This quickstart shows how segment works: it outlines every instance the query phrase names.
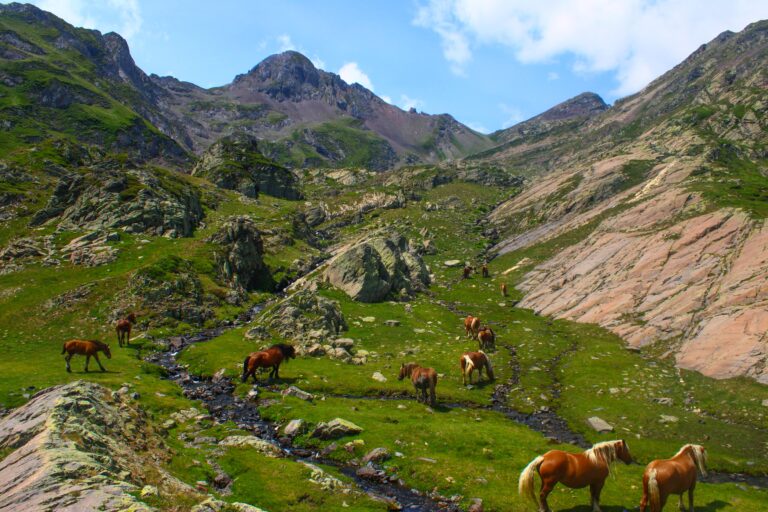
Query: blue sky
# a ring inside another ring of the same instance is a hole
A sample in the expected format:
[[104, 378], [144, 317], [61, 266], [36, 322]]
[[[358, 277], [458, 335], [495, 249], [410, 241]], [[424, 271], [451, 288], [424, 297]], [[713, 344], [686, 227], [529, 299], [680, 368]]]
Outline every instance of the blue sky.
[[271, 54], [290, 49], [301, 51], [323, 69], [341, 74], [347, 81], [358, 81], [393, 104], [432, 113], [448, 113], [484, 133], [505, 127], [535, 115], [560, 102], [587, 90], [598, 93], [608, 102], [637, 91], [725, 29], [738, 31], [751, 22], [768, 18], [768, 1], [758, 0], [549, 0], [545, 1], [487, 0], [296, 0], [266, 1], [220, 0], [215, 2], [192, 0], [34, 0], [37, 5], [60, 16], [75, 25], [118, 32], [128, 39], [136, 63], [149, 74], [169, 75], [207, 87], [224, 85]]

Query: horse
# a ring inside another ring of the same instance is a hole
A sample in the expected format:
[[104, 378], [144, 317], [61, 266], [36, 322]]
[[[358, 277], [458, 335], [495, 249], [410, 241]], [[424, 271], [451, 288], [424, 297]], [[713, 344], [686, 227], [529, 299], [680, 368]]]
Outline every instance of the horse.
[[479, 330], [477, 334], [477, 338], [479, 341], [479, 346], [480, 350], [493, 350], [495, 347], [495, 333], [489, 326], [485, 326]]
[[93, 356], [98, 364], [102, 372], [106, 371], [99, 359], [98, 352], [102, 350], [108, 359], [111, 359], [111, 353], [109, 345], [100, 341], [92, 340], [84, 340], [75, 339], [67, 341], [63, 344], [62, 355], [66, 353], [65, 359], [66, 363], [66, 371], [71, 373], [70, 361], [73, 355], [86, 355], [85, 372], [89, 372], [88, 367], [91, 356]]
[[481, 273], [483, 278], [488, 278], [489, 276], [489, 271], [487, 265], [488, 264], [483, 264], [481, 268]]
[[468, 279], [473, 269], [469, 266], [465, 266], [463, 269], [463, 272], [462, 279]]
[[503, 297], [507, 297], [508, 295], [507, 284], [505, 283], [501, 283], [500, 290], [501, 288], [501, 293]]
[[240, 381], [245, 382], [251, 375], [255, 384], [257, 382], [256, 375], [257, 368], [271, 368], [268, 379], [279, 378], [279, 367], [283, 360], [294, 359], [296, 355], [295, 348], [291, 345], [280, 343], [272, 346], [265, 350], [251, 353], [244, 359], [243, 366], [243, 373]]
[[655, 460], [648, 464], [643, 475], [643, 494], [640, 505], [640, 511], [645, 512], [648, 505], [650, 505], [650, 512], [661, 512], [670, 494], [679, 494], [679, 507], [681, 511], [686, 511], [683, 501], [683, 493], [688, 492], [689, 510], [693, 512], [693, 495], [697, 480], [697, 470], [703, 476], [707, 476], [705, 467], [707, 456], [705, 448], [700, 445], [686, 444], [671, 459], [661, 460]]
[[416, 363], [402, 363], [397, 380], [402, 380], [406, 377], [410, 377], [416, 392], [416, 397], [418, 402], [427, 403], [427, 395], [429, 390], [429, 404], [434, 407], [436, 403], [436, 399], [435, 390], [437, 382], [437, 372], [432, 368], [428, 368], [422, 367]]
[[[528, 497], [538, 505], [540, 512], [551, 512], [546, 499], [559, 481], [570, 488], [582, 488], [589, 485], [590, 489], [593, 512], [600, 512], [599, 501], [601, 491], [608, 476], [612, 465], [617, 459], [629, 464], [633, 461], [627, 445], [623, 439], [598, 443], [582, 453], [575, 454], [553, 449], [541, 456], [536, 457], [521, 473], [519, 479], [519, 492], [521, 496]], [[534, 478], [537, 471], [542, 480], [542, 484], [539, 495], [535, 495]]]
[[127, 346], [130, 339], [132, 325], [136, 323], [136, 314], [132, 312], [127, 315], [126, 318], [118, 320], [116, 324], [116, 330], [119, 346], [119, 347], [123, 347], [123, 340]]
[[476, 339], [479, 329], [480, 325], [480, 319], [469, 315], [464, 319], [465, 332], [468, 338]]
[[472, 382], [472, 374], [475, 369], [478, 369], [479, 379], [482, 378], [482, 372], [485, 368], [488, 380], [494, 380], [493, 368], [487, 355], [481, 351], [476, 352], [467, 352], [462, 355], [460, 359], [460, 364], [463, 380], [463, 384], [466, 385], [468, 377], [470, 385]]

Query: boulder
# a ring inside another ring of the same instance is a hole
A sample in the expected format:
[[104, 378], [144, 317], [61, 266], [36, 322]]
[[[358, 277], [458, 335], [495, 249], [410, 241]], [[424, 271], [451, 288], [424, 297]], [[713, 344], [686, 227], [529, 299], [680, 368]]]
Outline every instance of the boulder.
[[380, 372], [377, 371], [373, 373], [372, 378], [374, 380], [382, 383], [387, 381], [388, 379]]
[[282, 391], [281, 394], [283, 396], [293, 396], [302, 400], [307, 401], [311, 401], [314, 399], [314, 395], [310, 393], [306, 392], [295, 386], [290, 386]]
[[[267, 310], [254, 322], [284, 338], [289, 338], [300, 346], [307, 348], [336, 336], [341, 332], [347, 330], [347, 324], [339, 305], [337, 301], [330, 300], [309, 290], [301, 290], [289, 296], [273, 308]], [[311, 331], [313, 336], [308, 336]]]
[[412, 251], [404, 237], [396, 233], [380, 233], [357, 243], [343, 251], [330, 261], [324, 275], [326, 280], [346, 293], [352, 298], [361, 302], [379, 302], [389, 298], [409, 296], [425, 288], [429, 283], [429, 273], [419, 255]]
[[289, 437], [293, 437], [301, 433], [305, 426], [303, 419], [293, 419], [286, 425], [283, 431], [284, 435]]
[[614, 430], [613, 426], [612, 426], [604, 420], [596, 416], [594, 416], [587, 419], [587, 422], [591, 428], [598, 432], [613, 432]]
[[362, 432], [364, 430], [353, 423], [341, 418], [336, 418], [329, 422], [322, 422], [318, 424], [312, 434], [312, 437], [316, 437], [322, 439], [336, 439], [350, 435], [356, 435]]
[[350, 338], [338, 338], [331, 341], [331, 345], [335, 347], [340, 347], [348, 350], [353, 348], [354, 344], [354, 340]]
[[261, 193], [288, 199], [301, 199], [301, 193], [299, 192], [296, 178], [291, 171], [264, 156], [259, 150], [257, 140], [247, 135], [240, 134], [219, 139], [206, 150], [192, 170], [192, 175], [206, 178], [220, 188], [235, 190], [246, 196], [254, 198]]
[[233, 435], [225, 438], [219, 442], [219, 446], [234, 447], [247, 447], [255, 449], [264, 455], [273, 458], [282, 457], [283, 455], [282, 451], [276, 446], [264, 440], [254, 436], [240, 435]]
[[464, 263], [460, 260], [452, 259], [454, 260], [448, 260], [444, 261], [444, 265], [447, 267], [457, 267], [463, 264]]
[[228, 218], [218, 232], [211, 237], [209, 241], [219, 245], [219, 249], [214, 252], [214, 259], [219, 277], [229, 286], [236, 289], [251, 291], [262, 285], [268, 284], [270, 280], [269, 272], [262, 258], [264, 251], [261, 235], [255, 224], [250, 218], [242, 216]]
[[391, 456], [388, 450], [382, 447], [378, 447], [370, 451], [362, 458], [362, 462], [365, 464], [372, 462], [376, 463], [384, 461], [390, 458]]

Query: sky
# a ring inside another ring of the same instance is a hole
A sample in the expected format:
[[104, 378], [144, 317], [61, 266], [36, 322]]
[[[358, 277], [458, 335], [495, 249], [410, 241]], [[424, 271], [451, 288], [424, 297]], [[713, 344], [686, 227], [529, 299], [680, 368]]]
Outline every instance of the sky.
[[636, 92], [724, 30], [739, 31], [752, 22], [768, 18], [768, 0], [288, 0], [273, 1], [247, 0], [32, 0], [34, 4], [78, 26], [119, 33], [128, 40], [134, 60], [145, 72], [172, 76], [205, 87], [224, 85], [271, 54], [289, 50], [301, 51], [320, 68], [339, 74], [347, 83], [358, 82], [392, 104], [433, 114], [447, 113], [484, 134], [513, 125], [585, 91], [597, 92], [607, 103]]

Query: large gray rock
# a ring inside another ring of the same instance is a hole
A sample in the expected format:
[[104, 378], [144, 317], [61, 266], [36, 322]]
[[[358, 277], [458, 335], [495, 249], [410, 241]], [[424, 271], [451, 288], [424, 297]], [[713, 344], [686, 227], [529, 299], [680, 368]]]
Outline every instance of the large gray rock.
[[341, 418], [336, 418], [329, 422], [322, 422], [318, 424], [312, 434], [313, 437], [317, 437], [321, 439], [338, 439], [338, 438], [350, 435], [355, 435], [360, 433], [364, 430], [355, 424]]
[[253, 290], [269, 281], [269, 272], [262, 259], [264, 251], [261, 235], [255, 224], [250, 218], [243, 216], [236, 216], [228, 219], [217, 233], [208, 240], [221, 246], [214, 254], [215, 262], [219, 276], [232, 288], [246, 290]]
[[604, 420], [596, 416], [594, 416], [587, 419], [587, 423], [596, 431], [601, 433], [606, 432], [612, 432], [615, 428]]
[[300, 199], [301, 195], [297, 187], [296, 178], [289, 170], [266, 157], [260, 152], [255, 138], [240, 134], [222, 138], [209, 147], [192, 170], [192, 175], [205, 178], [221, 188], [235, 190], [249, 197], [257, 197], [259, 193], [290, 199]]
[[147, 511], [155, 510], [136, 499], [148, 478], [162, 482], [162, 492], [167, 498], [177, 494], [196, 494], [194, 490], [167, 474], [156, 457], [162, 442], [148, 426], [142, 413], [119, 398], [113, 398], [107, 389], [92, 383], [78, 381], [47, 389], [37, 394], [26, 404], [0, 420], [0, 450], [13, 449], [0, 463], [0, 510], [46, 511], [117, 510]]
[[309, 290], [302, 290], [291, 295], [273, 308], [266, 311], [257, 319], [255, 323], [283, 338], [288, 338], [303, 347], [308, 347], [326, 339], [334, 337], [348, 328], [346, 321], [338, 303]]
[[409, 296], [425, 288], [431, 280], [425, 264], [417, 253], [412, 251], [404, 237], [396, 233], [383, 233], [364, 240], [349, 248], [331, 260], [325, 272], [325, 279], [354, 299], [363, 302], [379, 302], [395, 296]]

